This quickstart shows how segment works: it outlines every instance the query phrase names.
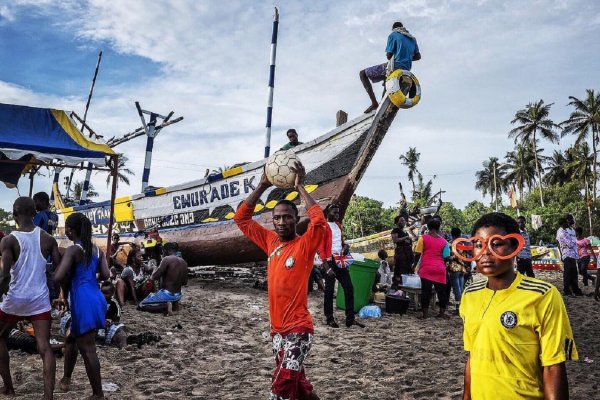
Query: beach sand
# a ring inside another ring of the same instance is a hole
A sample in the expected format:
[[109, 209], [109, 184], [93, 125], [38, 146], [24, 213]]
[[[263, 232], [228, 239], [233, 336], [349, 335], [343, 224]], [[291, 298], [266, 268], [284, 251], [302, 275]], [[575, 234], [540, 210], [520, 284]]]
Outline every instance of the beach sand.
[[[271, 372], [274, 365], [268, 333], [267, 293], [244, 284], [232, 282], [212, 282], [192, 280], [185, 292], [181, 313], [172, 317], [140, 313], [131, 304], [124, 309], [123, 320], [131, 333], [156, 331], [164, 338], [159, 344], [120, 350], [110, 347], [98, 348], [104, 381], [116, 384], [120, 388], [115, 392], [106, 392], [108, 399], [158, 399], [181, 398], [208, 399], [268, 399]], [[323, 325], [322, 294], [314, 291], [309, 297], [309, 306], [315, 321], [315, 342], [305, 365], [308, 376], [322, 399], [459, 399], [461, 395], [465, 354], [462, 348], [462, 323], [458, 315], [446, 320], [431, 319], [424, 322], [416, 319], [417, 313], [411, 311], [405, 316], [383, 314], [383, 318], [365, 320], [366, 328], [330, 329]], [[571, 399], [599, 399], [600, 357], [600, 304], [591, 297], [565, 299], [581, 361], [567, 363]], [[11, 367], [18, 398], [39, 399], [42, 392], [41, 361], [38, 357], [11, 350]], [[82, 359], [80, 357], [73, 376], [72, 390], [68, 393], [56, 393], [56, 399], [81, 399], [91, 394]], [[537, 275], [561, 288], [562, 275], [558, 272], [544, 272]], [[63, 360], [57, 360], [57, 381], [62, 376]], [[343, 311], [336, 310], [338, 322], [343, 322]], [[593, 363], [582, 362], [585, 357], [592, 359]], [[593, 288], [587, 287], [584, 292], [590, 293]], [[175, 327], [179, 323], [182, 329]]]

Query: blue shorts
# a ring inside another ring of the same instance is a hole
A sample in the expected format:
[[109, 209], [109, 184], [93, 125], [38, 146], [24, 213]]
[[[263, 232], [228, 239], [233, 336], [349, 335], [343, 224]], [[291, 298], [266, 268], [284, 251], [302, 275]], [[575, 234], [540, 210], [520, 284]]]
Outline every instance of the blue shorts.
[[146, 305], [151, 305], [164, 304], [170, 302], [176, 302], [180, 301], [182, 297], [182, 293], [172, 293], [165, 289], [161, 289], [154, 293], [149, 294], [140, 304], [141, 308]]
[[364, 70], [366, 75], [370, 80], [372, 83], [376, 83], [382, 81], [386, 78], [386, 71], [387, 63], [382, 63], [384, 64], [381, 64], [369, 67]]

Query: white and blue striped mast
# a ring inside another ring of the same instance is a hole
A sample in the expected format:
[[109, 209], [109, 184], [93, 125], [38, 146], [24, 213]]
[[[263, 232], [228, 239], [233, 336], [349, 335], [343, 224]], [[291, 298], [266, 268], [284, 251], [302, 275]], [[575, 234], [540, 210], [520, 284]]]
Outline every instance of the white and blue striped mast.
[[270, 59], [269, 80], [268, 85], [269, 89], [266, 127], [266, 139], [264, 156], [265, 158], [269, 157], [270, 153], [271, 129], [272, 120], [273, 100], [274, 89], [275, 67], [276, 53], [279, 17], [279, 12], [277, 6], [275, 9], [273, 19], [273, 23], [271, 47]]
[[[151, 165], [154, 140], [162, 128], [157, 127], [157, 118], [163, 119], [163, 124], [169, 121], [169, 119], [173, 116], [174, 112], [172, 110], [166, 117], [153, 112], [142, 110], [140, 104], [136, 100], [135, 104], [147, 137], [147, 141], [144, 166], [141, 192], [144, 193], [149, 184], [149, 180]], [[144, 114], [150, 115], [150, 119], [147, 125], [146, 123]]]

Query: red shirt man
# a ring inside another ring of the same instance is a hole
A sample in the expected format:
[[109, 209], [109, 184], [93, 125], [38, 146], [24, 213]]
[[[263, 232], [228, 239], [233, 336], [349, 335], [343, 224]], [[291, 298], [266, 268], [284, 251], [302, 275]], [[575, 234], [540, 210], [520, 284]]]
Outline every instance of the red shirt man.
[[307, 232], [301, 237], [296, 234], [296, 225], [299, 219], [295, 204], [286, 200], [281, 201], [273, 208], [273, 222], [275, 231], [268, 230], [252, 219], [254, 208], [259, 198], [271, 185], [264, 175], [255, 191], [241, 204], [236, 213], [234, 220], [242, 232], [268, 255], [268, 288], [271, 329], [276, 366], [273, 375], [270, 399], [319, 399], [305, 375], [303, 364], [311, 346], [313, 334], [313, 323], [307, 305], [307, 292], [308, 278], [311, 272], [315, 253], [324, 236], [327, 224], [321, 209], [303, 187], [305, 172], [303, 166], [298, 162], [294, 171], [296, 174], [296, 188], [305, 204], [310, 221]]

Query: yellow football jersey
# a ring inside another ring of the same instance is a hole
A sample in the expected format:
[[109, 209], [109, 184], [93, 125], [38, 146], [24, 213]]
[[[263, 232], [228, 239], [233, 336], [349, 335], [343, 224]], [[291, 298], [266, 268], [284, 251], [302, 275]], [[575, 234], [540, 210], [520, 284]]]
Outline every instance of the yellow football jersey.
[[555, 286], [543, 281], [518, 274], [509, 289], [494, 291], [487, 288], [487, 280], [475, 282], [466, 289], [463, 295], [460, 307], [460, 314], [464, 324], [464, 348], [470, 355], [471, 386], [470, 387], [472, 400], [531, 399], [543, 399], [542, 367], [558, 364], [567, 360], [577, 360], [578, 356], [568, 316], [561, 296]]

